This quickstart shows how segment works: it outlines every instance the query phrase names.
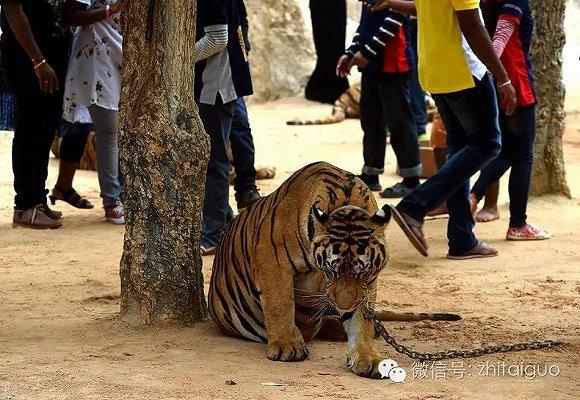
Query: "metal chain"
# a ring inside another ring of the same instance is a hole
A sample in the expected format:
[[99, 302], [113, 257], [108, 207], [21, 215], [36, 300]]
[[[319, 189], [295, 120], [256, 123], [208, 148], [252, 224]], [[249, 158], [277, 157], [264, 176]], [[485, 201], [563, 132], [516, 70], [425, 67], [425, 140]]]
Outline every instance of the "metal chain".
[[388, 332], [379, 317], [372, 308], [367, 306], [365, 309], [365, 318], [374, 321], [375, 329], [387, 343], [393, 347], [396, 351], [413, 359], [421, 361], [436, 361], [455, 358], [470, 358], [477, 357], [488, 354], [512, 352], [517, 351], [547, 348], [552, 348], [563, 344], [563, 342], [552, 340], [535, 341], [524, 343], [520, 343], [505, 345], [489, 346], [471, 349], [453, 349], [435, 352], [434, 353], [420, 352], [411, 349], [397, 342], [394, 336]]

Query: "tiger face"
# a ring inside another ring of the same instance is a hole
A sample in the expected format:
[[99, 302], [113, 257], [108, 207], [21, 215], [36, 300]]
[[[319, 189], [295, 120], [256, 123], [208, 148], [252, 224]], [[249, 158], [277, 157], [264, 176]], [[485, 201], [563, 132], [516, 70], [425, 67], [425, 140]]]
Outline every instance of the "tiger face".
[[313, 258], [318, 269], [324, 273], [326, 286], [326, 296], [331, 305], [340, 313], [352, 312], [365, 300], [368, 290], [388, 260], [388, 252], [382, 231], [391, 219], [391, 210], [387, 205], [374, 215], [370, 215], [365, 209], [353, 206], [345, 206], [335, 210], [329, 215], [314, 207], [312, 209], [313, 219], [312, 224], [318, 225], [310, 228], [315, 231], [311, 247]]

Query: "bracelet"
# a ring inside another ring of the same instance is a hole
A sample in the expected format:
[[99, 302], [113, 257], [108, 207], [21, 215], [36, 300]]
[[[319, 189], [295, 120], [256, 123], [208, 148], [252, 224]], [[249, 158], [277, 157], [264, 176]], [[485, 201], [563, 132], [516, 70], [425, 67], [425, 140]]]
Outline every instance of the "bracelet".
[[44, 64], [46, 64], [46, 59], [41, 59], [43, 60], [34, 65], [34, 70], [36, 70], [41, 66]]
[[110, 5], [107, 4], [105, 7], [106, 14], [106, 18], [109, 18], [111, 15], [111, 9]]
[[511, 80], [508, 79], [507, 81], [503, 83], [498, 85], [498, 88], [502, 88], [512, 84]]

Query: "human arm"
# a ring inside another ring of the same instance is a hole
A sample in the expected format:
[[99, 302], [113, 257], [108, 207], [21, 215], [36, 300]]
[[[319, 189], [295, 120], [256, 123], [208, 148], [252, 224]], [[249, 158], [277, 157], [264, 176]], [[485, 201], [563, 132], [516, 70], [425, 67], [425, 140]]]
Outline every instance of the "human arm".
[[417, 14], [415, 5], [414, 1], [410, 0], [381, 0], [374, 6], [369, 6], [365, 3], [362, 3], [372, 12], [383, 10], [389, 8], [400, 13], [408, 15], [416, 16]]
[[457, 18], [462, 32], [472, 50], [475, 54], [493, 75], [497, 81], [497, 88], [500, 99], [500, 103], [505, 110], [507, 115], [511, 115], [517, 104], [516, 94], [508, 75], [499, 58], [495, 52], [490, 38], [481, 19], [479, 7], [467, 9], [456, 9]]
[[204, 29], [205, 35], [200, 40], [195, 43], [195, 62], [197, 62], [208, 58], [220, 52], [225, 49], [228, 43], [228, 29], [227, 25], [216, 25], [212, 26], [209, 26]]
[[88, 9], [92, 2], [89, 0], [67, 0], [65, 17], [68, 24], [72, 26], [84, 26], [93, 24], [106, 19], [122, 10], [124, 0], [119, 0], [114, 4], [103, 7], [92, 9]]
[[513, 35], [517, 27], [517, 23], [510, 19], [503, 18], [500, 15], [492, 41], [494, 50], [498, 57], [501, 57], [509, 41]]
[[398, 12], [390, 11], [386, 16], [380, 28], [368, 43], [361, 43], [358, 37], [358, 31], [353, 40], [353, 44], [345, 51], [349, 59], [347, 64], [347, 59], [342, 59], [338, 61], [343, 70], [349, 70], [354, 66], [364, 68], [371, 60], [375, 58], [386, 45], [389, 40], [396, 36], [399, 30], [403, 24], [406, 17]]
[[20, 2], [15, 0], [5, 0], [2, 4], [7, 19], [16, 39], [31, 60], [36, 75], [38, 79], [41, 90], [45, 92], [51, 93], [58, 90], [58, 79], [54, 71], [46, 61], [33, 35], [28, 18], [24, 13]]
[[351, 67], [351, 61], [359, 51], [360, 47], [359, 37], [360, 37], [359, 31], [360, 25], [359, 26], [353, 37], [352, 43], [346, 50], [344, 55], [340, 57], [337, 63], [336, 71], [336, 75], [340, 77], [344, 77], [350, 74]]

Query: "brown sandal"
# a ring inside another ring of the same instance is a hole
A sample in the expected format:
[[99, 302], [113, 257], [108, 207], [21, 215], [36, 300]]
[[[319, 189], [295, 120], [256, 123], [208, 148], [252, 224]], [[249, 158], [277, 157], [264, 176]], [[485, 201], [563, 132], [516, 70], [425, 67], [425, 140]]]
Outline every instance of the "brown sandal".
[[392, 210], [392, 214], [395, 221], [400, 227], [413, 245], [423, 256], [428, 257], [428, 246], [423, 233], [423, 224], [416, 220], [399, 211], [396, 207], [390, 206]]
[[447, 254], [447, 259], [458, 260], [464, 260], [478, 258], [485, 258], [494, 257], [499, 254], [498, 250], [489, 246], [485, 243], [479, 240], [475, 247], [467, 252], [461, 255], [455, 255]]

